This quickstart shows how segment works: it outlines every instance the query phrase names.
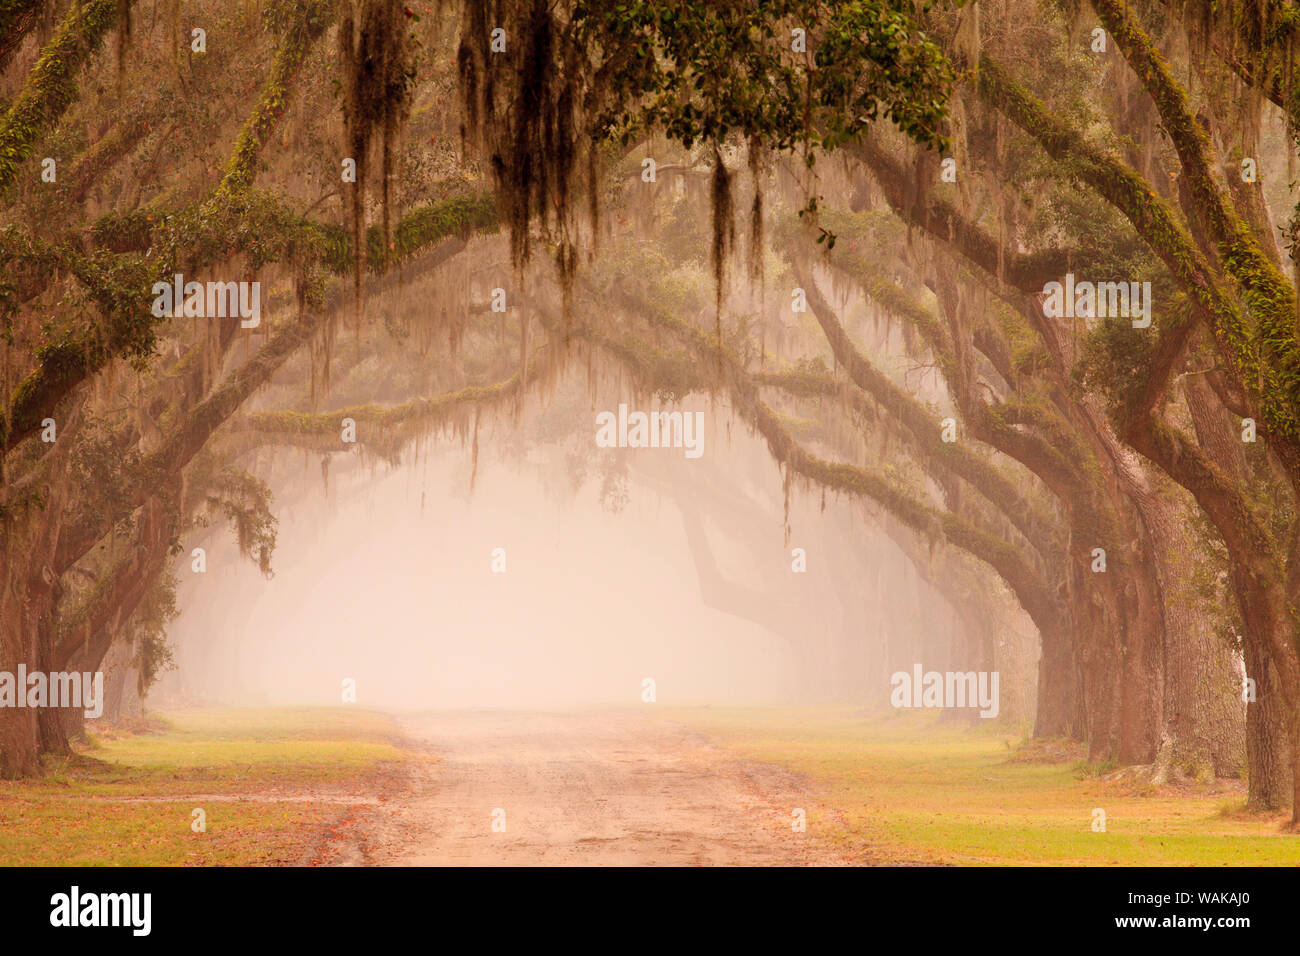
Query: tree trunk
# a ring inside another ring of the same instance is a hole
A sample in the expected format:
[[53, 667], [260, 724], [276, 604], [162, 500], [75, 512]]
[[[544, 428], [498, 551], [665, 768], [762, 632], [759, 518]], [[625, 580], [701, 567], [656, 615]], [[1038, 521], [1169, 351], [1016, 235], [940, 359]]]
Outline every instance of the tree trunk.
[[[40, 770], [37, 711], [30, 707], [0, 707], [0, 778], [13, 779], [37, 775]], [[36, 650], [36, 616], [30, 600], [11, 589], [5, 599], [4, 627], [0, 627], [0, 670], [14, 676], [16, 694], [25, 696], [26, 688], [17, 684], [20, 664], [29, 672], [38, 670]]]
[[1249, 789], [1247, 808], [1259, 810], [1277, 810], [1286, 806], [1290, 788], [1288, 778], [1291, 766], [1291, 755], [1288, 751], [1285, 712], [1275, 668], [1266, 662], [1257, 642], [1248, 641], [1244, 643], [1246, 674], [1255, 680], [1255, 700], [1247, 703], [1246, 722], [1246, 748]]
[[[46, 706], [39, 709], [37, 715], [39, 740], [38, 745], [39, 753], [66, 756], [72, 753], [65, 725], [65, 711], [77, 708], [57, 708], [53, 699], [53, 686], [49, 686], [50, 696]], [[57, 596], [52, 595], [49, 606], [39, 619], [37, 628], [38, 668], [51, 680], [55, 670], [50, 666], [57, 629], [55, 625]]]
[[1037, 709], [1034, 732], [1036, 737], [1067, 737], [1078, 740], [1083, 739], [1083, 723], [1081, 718], [1075, 661], [1069, 641], [1063, 629], [1049, 629], [1041, 632], [1041, 652], [1038, 671]]

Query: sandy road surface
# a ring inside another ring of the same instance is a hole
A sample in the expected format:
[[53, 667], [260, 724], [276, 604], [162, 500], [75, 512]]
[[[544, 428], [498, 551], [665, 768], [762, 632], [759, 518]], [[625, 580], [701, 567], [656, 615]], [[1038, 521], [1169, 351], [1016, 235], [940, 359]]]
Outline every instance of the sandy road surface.
[[[799, 806], [810, 812], [817, 802], [792, 774], [739, 762], [689, 730], [636, 713], [615, 711], [564, 714], [523, 712], [451, 712], [402, 717], [405, 733], [442, 759], [419, 768], [410, 793], [389, 801], [370, 818], [350, 862], [407, 865], [802, 865], [842, 863], [805, 834], [792, 831], [791, 810]], [[492, 811], [505, 810], [506, 832], [492, 832]]]

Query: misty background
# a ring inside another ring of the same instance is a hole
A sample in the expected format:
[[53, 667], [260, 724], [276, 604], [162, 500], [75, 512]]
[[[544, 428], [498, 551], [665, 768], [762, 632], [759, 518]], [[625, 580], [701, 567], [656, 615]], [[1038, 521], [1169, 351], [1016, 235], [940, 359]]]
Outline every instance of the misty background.
[[[345, 679], [354, 679], [358, 705], [388, 708], [554, 708], [641, 703], [643, 678], [654, 678], [657, 702], [667, 704], [746, 704], [862, 696], [877, 706], [887, 700], [889, 666], [881, 653], [907, 621], [940, 651], [951, 645], [954, 611], [910, 568], [906, 557], [880, 531], [824, 505], [821, 496], [791, 492], [791, 541], [784, 543], [780, 473], [760, 441], [735, 424], [726, 403], [684, 402], [679, 408], [705, 411], [704, 458], [687, 460], [682, 449], [596, 449], [594, 414], [617, 405], [615, 388], [595, 400], [572, 376], [555, 398], [525, 408], [520, 422], [501, 421], [484, 430], [476, 468], [468, 443], [447, 439], [421, 442], [395, 465], [357, 451], [327, 457], [293, 450], [265, 450], [259, 468], [274, 490], [279, 528], [270, 581], [242, 556], [219, 519], [185, 547], [205, 547], [207, 573], [193, 573], [187, 551], [178, 564], [180, 615], [169, 628], [177, 669], [166, 673], [149, 699], [256, 704], [338, 704]], [[681, 504], [698, 505], [710, 480], [732, 501], [760, 548], [736, 537], [706, 509], [707, 555], [691, 550]], [[748, 608], [754, 621], [720, 609], [696, 561], [711, 561], [726, 588], [777, 597], [799, 633], [765, 625], [762, 606]], [[805, 550], [807, 572], [792, 571], [795, 547]], [[493, 572], [493, 550], [505, 549], [505, 573]], [[860, 574], [875, 565], [876, 590]], [[649, 399], [632, 403], [633, 409], [660, 407]]]

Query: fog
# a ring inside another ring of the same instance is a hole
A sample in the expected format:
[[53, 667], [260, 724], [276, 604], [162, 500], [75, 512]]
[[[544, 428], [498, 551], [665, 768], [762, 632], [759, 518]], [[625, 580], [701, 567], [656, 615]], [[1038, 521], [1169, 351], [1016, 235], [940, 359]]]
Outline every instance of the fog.
[[[282, 503], [273, 579], [268, 581], [220, 535], [211, 543], [205, 575], [182, 569], [181, 615], [172, 627], [179, 668], [159, 689], [235, 702], [338, 703], [344, 678], [355, 680], [358, 703], [387, 707], [539, 707], [641, 702], [644, 678], [653, 678], [659, 702], [734, 703], [784, 699], [796, 692], [801, 664], [793, 647], [762, 627], [705, 606], [675, 500], [637, 485], [617, 514], [601, 506], [599, 488], [589, 483], [564, 505], [549, 497], [539, 476], [492, 464], [484, 451], [472, 494], [468, 493], [467, 451], [444, 444], [417, 461], [391, 469], [382, 464], [333, 470], [327, 489], [316, 465], [287, 454], [309, 479], [296, 499]], [[675, 449], [645, 451], [673, 459], [667, 466], [680, 472], [698, 467]], [[769, 515], [773, 561], [782, 558], [780, 514]], [[493, 571], [494, 549], [504, 549], [504, 571]]]
[[[890, 673], [915, 665], [967, 667], [995, 652], [1022, 711], [1032, 691], [1027, 623], [1000, 583], [973, 599], [971, 562], [904, 527], [871, 500], [791, 478], [722, 389], [704, 388], [665, 357], [630, 338], [631, 364], [602, 349], [575, 346], [559, 328], [560, 300], [543, 265], [521, 279], [510, 271], [501, 239], [474, 240], [465, 264], [438, 266], [375, 291], [378, 313], [397, 343], [346, 343], [330, 361], [297, 362], [254, 402], [260, 409], [343, 409], [364, 404], [399, 409], [414, 396], [447, 395], [493, 366], [533, 375], [514, 402], [484, 401], [452, 422], [401, 410], [393, 427], [366, 422], [355, 445], [319, 434], [299, 449], [292, 432], [274, 431], [251, 450], [247, 470], [269, 482], [278, 529], [270, 581], [239, 553], [221, 516], [183, 546], [206, 548], [206, 572], [193, 573], [184, 553], [177, 565], [179, 617], [167, 627], [177, 669], [164, 675], [149, 698], [157, 703], [338, 704], [349, 688], [360, 705], [387, 708], [562, 708], [617, 704], [752, 704], [835, 701], [888, 712]], [[908, 361], [908, 331], [828, 273], [823, 280], [875, 360], [922, 399], [945, 413], [952, 407], [935, 367]], [[779, 412], [810, 453], [875, 469], [899, 458], [887, 428], [874, 435], [834, 400], [814, 410], [786, 399]], [[742, 282], [731, 290], [733, 307], [759, 314], [771, 367], [827, 372], [816, 329]], [[702, 415], [702, 446], [689, 428], [678, 447], [629, 446], [623, 409]], [[710, 285], [694, 259], [677, 272], [686, 315], [703, 310]], [[630, 247], [653, 268], [660, 225], [636, 222]], [[529, 305], [506, 318], [492, 312], [494, 295], [514, 286], [530, 290]], [[564, 321], [613, 328], [619, 322], [598, 303]], [[991, 615], [1016, 646], [979, 649]], [[686, 210], [701, 186], [684, 180], [674, 185], [673, 201]], [[680, 401], [646, 389], [645, 360], [660, 377], [652, 387], [688, 396]], [[903, 473], [929, 497], [944, 493], [928, 476]], [[452, 341], [446, 369], [425, 359]], [[704, 244], [698, 221], [691, 220], [691, 243]], [[332, 361], [332, 384], [317, 382]], [[635, 259], [610, 268], [641, 270]]]

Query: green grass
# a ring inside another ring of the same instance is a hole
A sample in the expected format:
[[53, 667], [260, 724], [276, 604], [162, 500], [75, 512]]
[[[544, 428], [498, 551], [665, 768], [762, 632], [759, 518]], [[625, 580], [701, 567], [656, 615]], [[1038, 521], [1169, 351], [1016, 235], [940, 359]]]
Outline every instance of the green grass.
[[[36, 780], [0, 781], [0, 865], [233, 865], [294, 863], [303, 861], [348, 813], [349, 797], [374, 794], [388, 772], [410, 755], [395, 744], [395, 725], [384, 715], [351, 708], [207, 709], [164, 712], [141, 732], [114, 732], [97, 735], [73, 758], [47, 761], [47, 775]], [[206, 812], [207, 832], [193, 833], [191, 812], [198, 806]], [[193, 799], [216, 794], [228, 799]]]
[[[965, 729], [937, 724], [935, 715], [902, 714], [886, 717], [866, 717], [843, 708], [679, 708], [661, 714], [706, 734], [718, 745], [746, 759], [774, 764], [807, 777], [823, 807], [809, 811], [809, 829], [854, 862], [910, 862], [962, 865], [1300, 865], [1300, 836], [1282, 828], [1290, 814], [1261, 816], [1244, 812], [1244, 789], [1231, 783], [1195, 790], [1143, 788], [1102, 780], [1077, 761], [1042, 763], [1012, 761], [1020, 738], [981, 727]], [[1106, 832], [1092, 832], [1093, 808], [1106, 811]]]

